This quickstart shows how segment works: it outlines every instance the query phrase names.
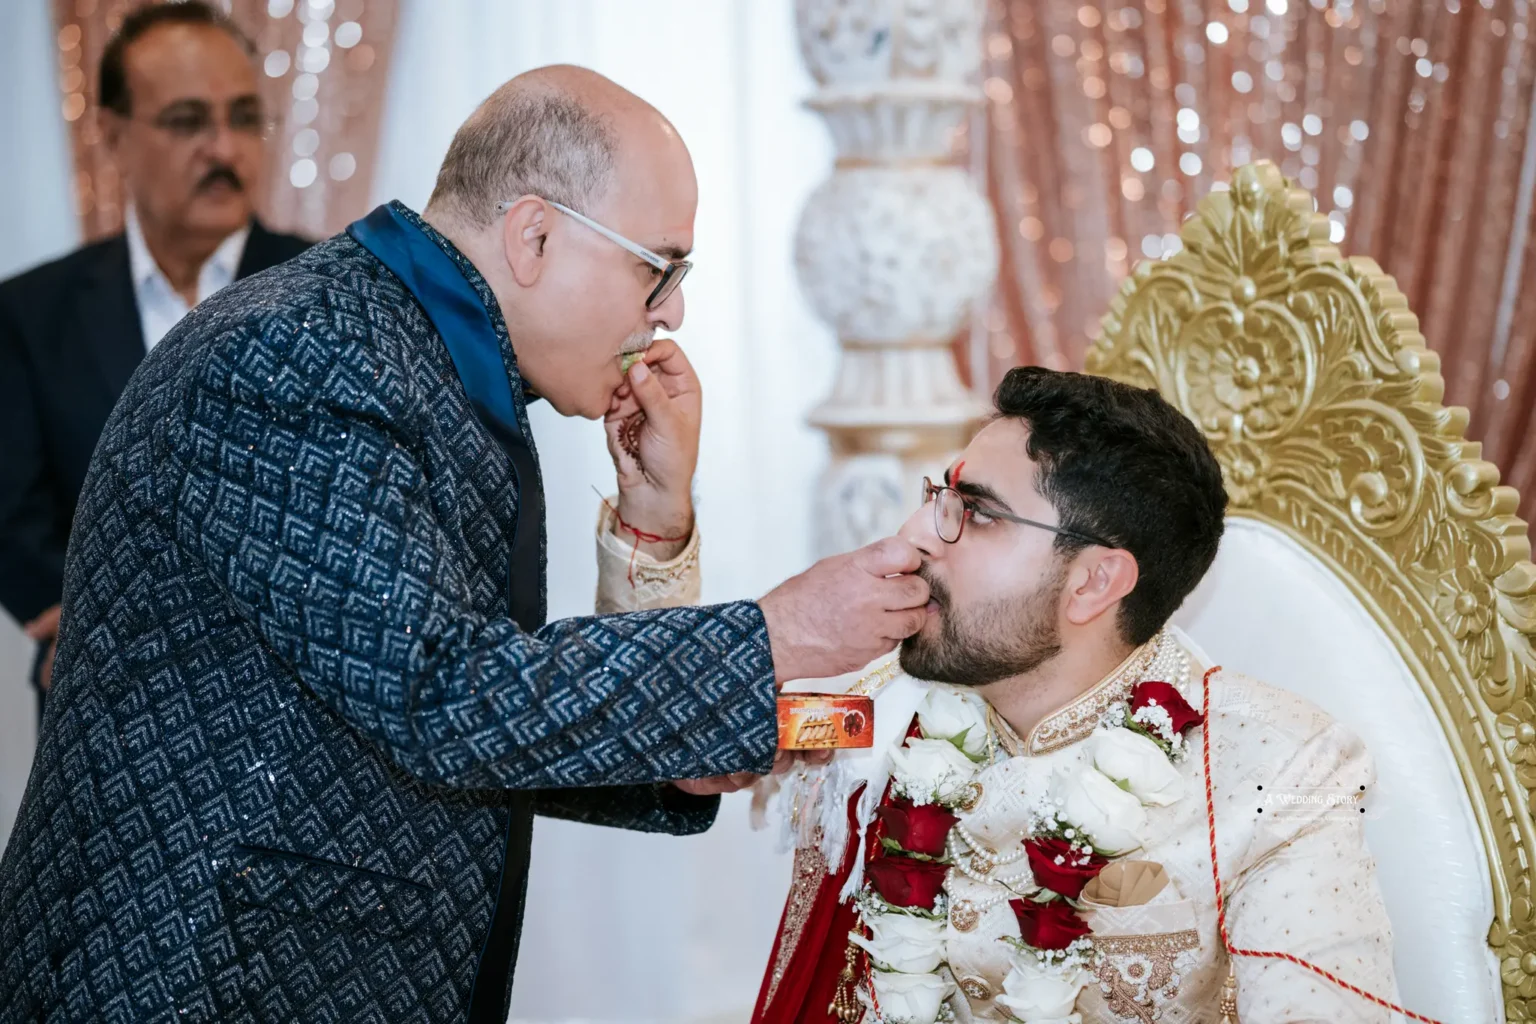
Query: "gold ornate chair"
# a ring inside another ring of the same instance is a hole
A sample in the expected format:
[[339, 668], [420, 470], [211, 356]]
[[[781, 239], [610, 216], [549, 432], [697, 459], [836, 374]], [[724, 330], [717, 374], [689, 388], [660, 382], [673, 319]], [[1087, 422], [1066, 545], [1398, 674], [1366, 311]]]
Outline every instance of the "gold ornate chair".
[[1230, 502], [1227, 532], [1213, 570], [1177, 619], [1215, 661], [1302, 693], [1362, 735], [1376, 758], [1380, 784], [1367, 798], [1367, 831], [1395, 932], [1398, 982], [1405, 1006], [1443, 1021], [1524, 1021], [1536, 1016], [1536, 841], [1530, 791], [1536, 783], [1536, 656], [1536, 572], [1515, 492], [1464, 436], [1468, 412], [1443, 406], [1440, 369], [1394, 281], [1369, 258], [1342, 258], [1311, 198], [1266, 162], [1240, 168], [1228, 188], [1208, 195], [1182, 229], [1182, 250], [1165, 260], [1141, 263], [1116, 295], [1087, 361], [1088, 370], [1158, 390], [1201, 426], [1223, 466]]

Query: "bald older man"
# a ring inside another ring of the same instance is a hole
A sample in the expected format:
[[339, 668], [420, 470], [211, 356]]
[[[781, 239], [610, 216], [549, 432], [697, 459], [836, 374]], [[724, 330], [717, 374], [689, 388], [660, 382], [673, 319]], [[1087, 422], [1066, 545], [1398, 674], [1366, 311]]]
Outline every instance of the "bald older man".
[[[683, 352], [652, 332], [680, 326], [697, 188], [687, 149], [661, 114], [595, 73], [551, 67], [512, 80], [458, 130], [424, 216], [391, 202], [294, 261], [231, 286], [193, 310], [147, 358], [112, 415], [85, 481], [68, 558], [54, 687], [18, 825], [0, 867], [0, 1021], [502, 1021], [506, 1018], [535, 814], [680, 835], [709, 827], [719, 798], [775, 762], [774, 694], [783, 680], [852, 671], [922, 626], [927, 598], [916, 551], [898, 540], [818, 564], [759, 600], [696, 608], [699, 540], [690, 497], [700, 428], [700, 385]], [[619, 488], [597, 534], [600, 615], [545, 623], [544, 499], [526, 404], [542, 397], [562, 414], [605, 420]]]

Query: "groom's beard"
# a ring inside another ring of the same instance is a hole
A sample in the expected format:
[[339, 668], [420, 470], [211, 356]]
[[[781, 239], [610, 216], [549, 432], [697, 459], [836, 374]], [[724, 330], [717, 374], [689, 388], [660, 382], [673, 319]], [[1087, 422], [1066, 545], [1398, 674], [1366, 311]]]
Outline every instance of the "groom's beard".
[[920, 633], [907, 638], [901, 645], [900, 661], [902, 669], [917, 679], [967, 686], [980, 686], [1035, 670], [1060, 653], [1060, 635], [1057, 622], [1060, 595], [1065, 584], [1066, 566], [1058, 563], [1057, 571], [1031, 592], [992, 600], [964, 611], [954, 608], [946, 586], [924, 564], [917, 573], [929, 583], [931, 599], [937, 602], [940, 628], [937, 638]]

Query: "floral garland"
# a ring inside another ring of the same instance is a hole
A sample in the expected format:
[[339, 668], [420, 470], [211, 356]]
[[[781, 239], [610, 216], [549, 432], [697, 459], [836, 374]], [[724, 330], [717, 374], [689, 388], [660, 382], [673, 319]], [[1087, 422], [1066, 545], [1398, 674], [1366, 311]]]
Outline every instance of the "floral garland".
[[[883, 828], [882, 853], [866, 867], [867, 883], [855, 900], [862, 927], [849, 936], [870, 960], [868, 987], [857, 989], [857, 1000], [882, 1024], [933, 1024], [955, 1020], [949, 1001], [956, 987], [946, 965], [946, 929], [950, 911], [947, 881], [953, 869], [1002, 887], [1019, 924], [1019, 938], [1006, 938], [1016, 955], [996, 1004], [1021, 1024], [1081, 1024], [1075, 1001], [1091, 979], [1094, 952], [1081, 892], [1112, 860], [1140, 847], [1147, 806], [1168, 806], [1183, 797], [1184, 779], [1175, 766], [1188, 754], [1187, 731], [1204, 721], [1172, 684], [1148, 680], [1105, 713], [1091, 739], [1091, 758], [1073, 773], [1057, 780], [1051, 795], [1035, 811], [1022, 852], [999, 857], [969, 839], [958, 813], [973, 809], [980, 792], [977, 775], [999, 760], [984, 704], [976, 697], [946, 687], [932, 687], [917, 711], [917, 725], [891, 754], [890, 798], [876, 812]], [[964, 849], [991, 865], [992, 878], [979, 877], [966, 867]], [[1027, 870], [997, 876], [996, 868], [1026, 860]]]

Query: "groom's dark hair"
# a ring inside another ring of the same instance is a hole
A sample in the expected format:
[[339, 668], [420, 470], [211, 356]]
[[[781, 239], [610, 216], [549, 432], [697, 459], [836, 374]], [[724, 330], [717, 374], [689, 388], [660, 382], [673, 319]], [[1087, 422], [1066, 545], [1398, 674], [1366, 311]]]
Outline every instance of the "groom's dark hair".
[[[1146, 642], [1167, 622], [1212, 565], [1221, 537], [1227, 500], [1219, 465], [1197, 427], [1156, 392], [1089, 375], [1030, 366], [1010, 370], [996, 390], [994, 402], [1000, 416], [1022, 420], [1028, 431], [1027, 453], [1037, 467], [1037, 489], [1054, 507], [1064, 528], [1105, 540], [1131, 553], [1140, 573], [1134, 590], [1122, 600], [1118, 621], [1124, 639], [1135, 646]], [[1082, 542], [1058, 534], [1056, 548], [1067, 554], [1084, 547]]]

